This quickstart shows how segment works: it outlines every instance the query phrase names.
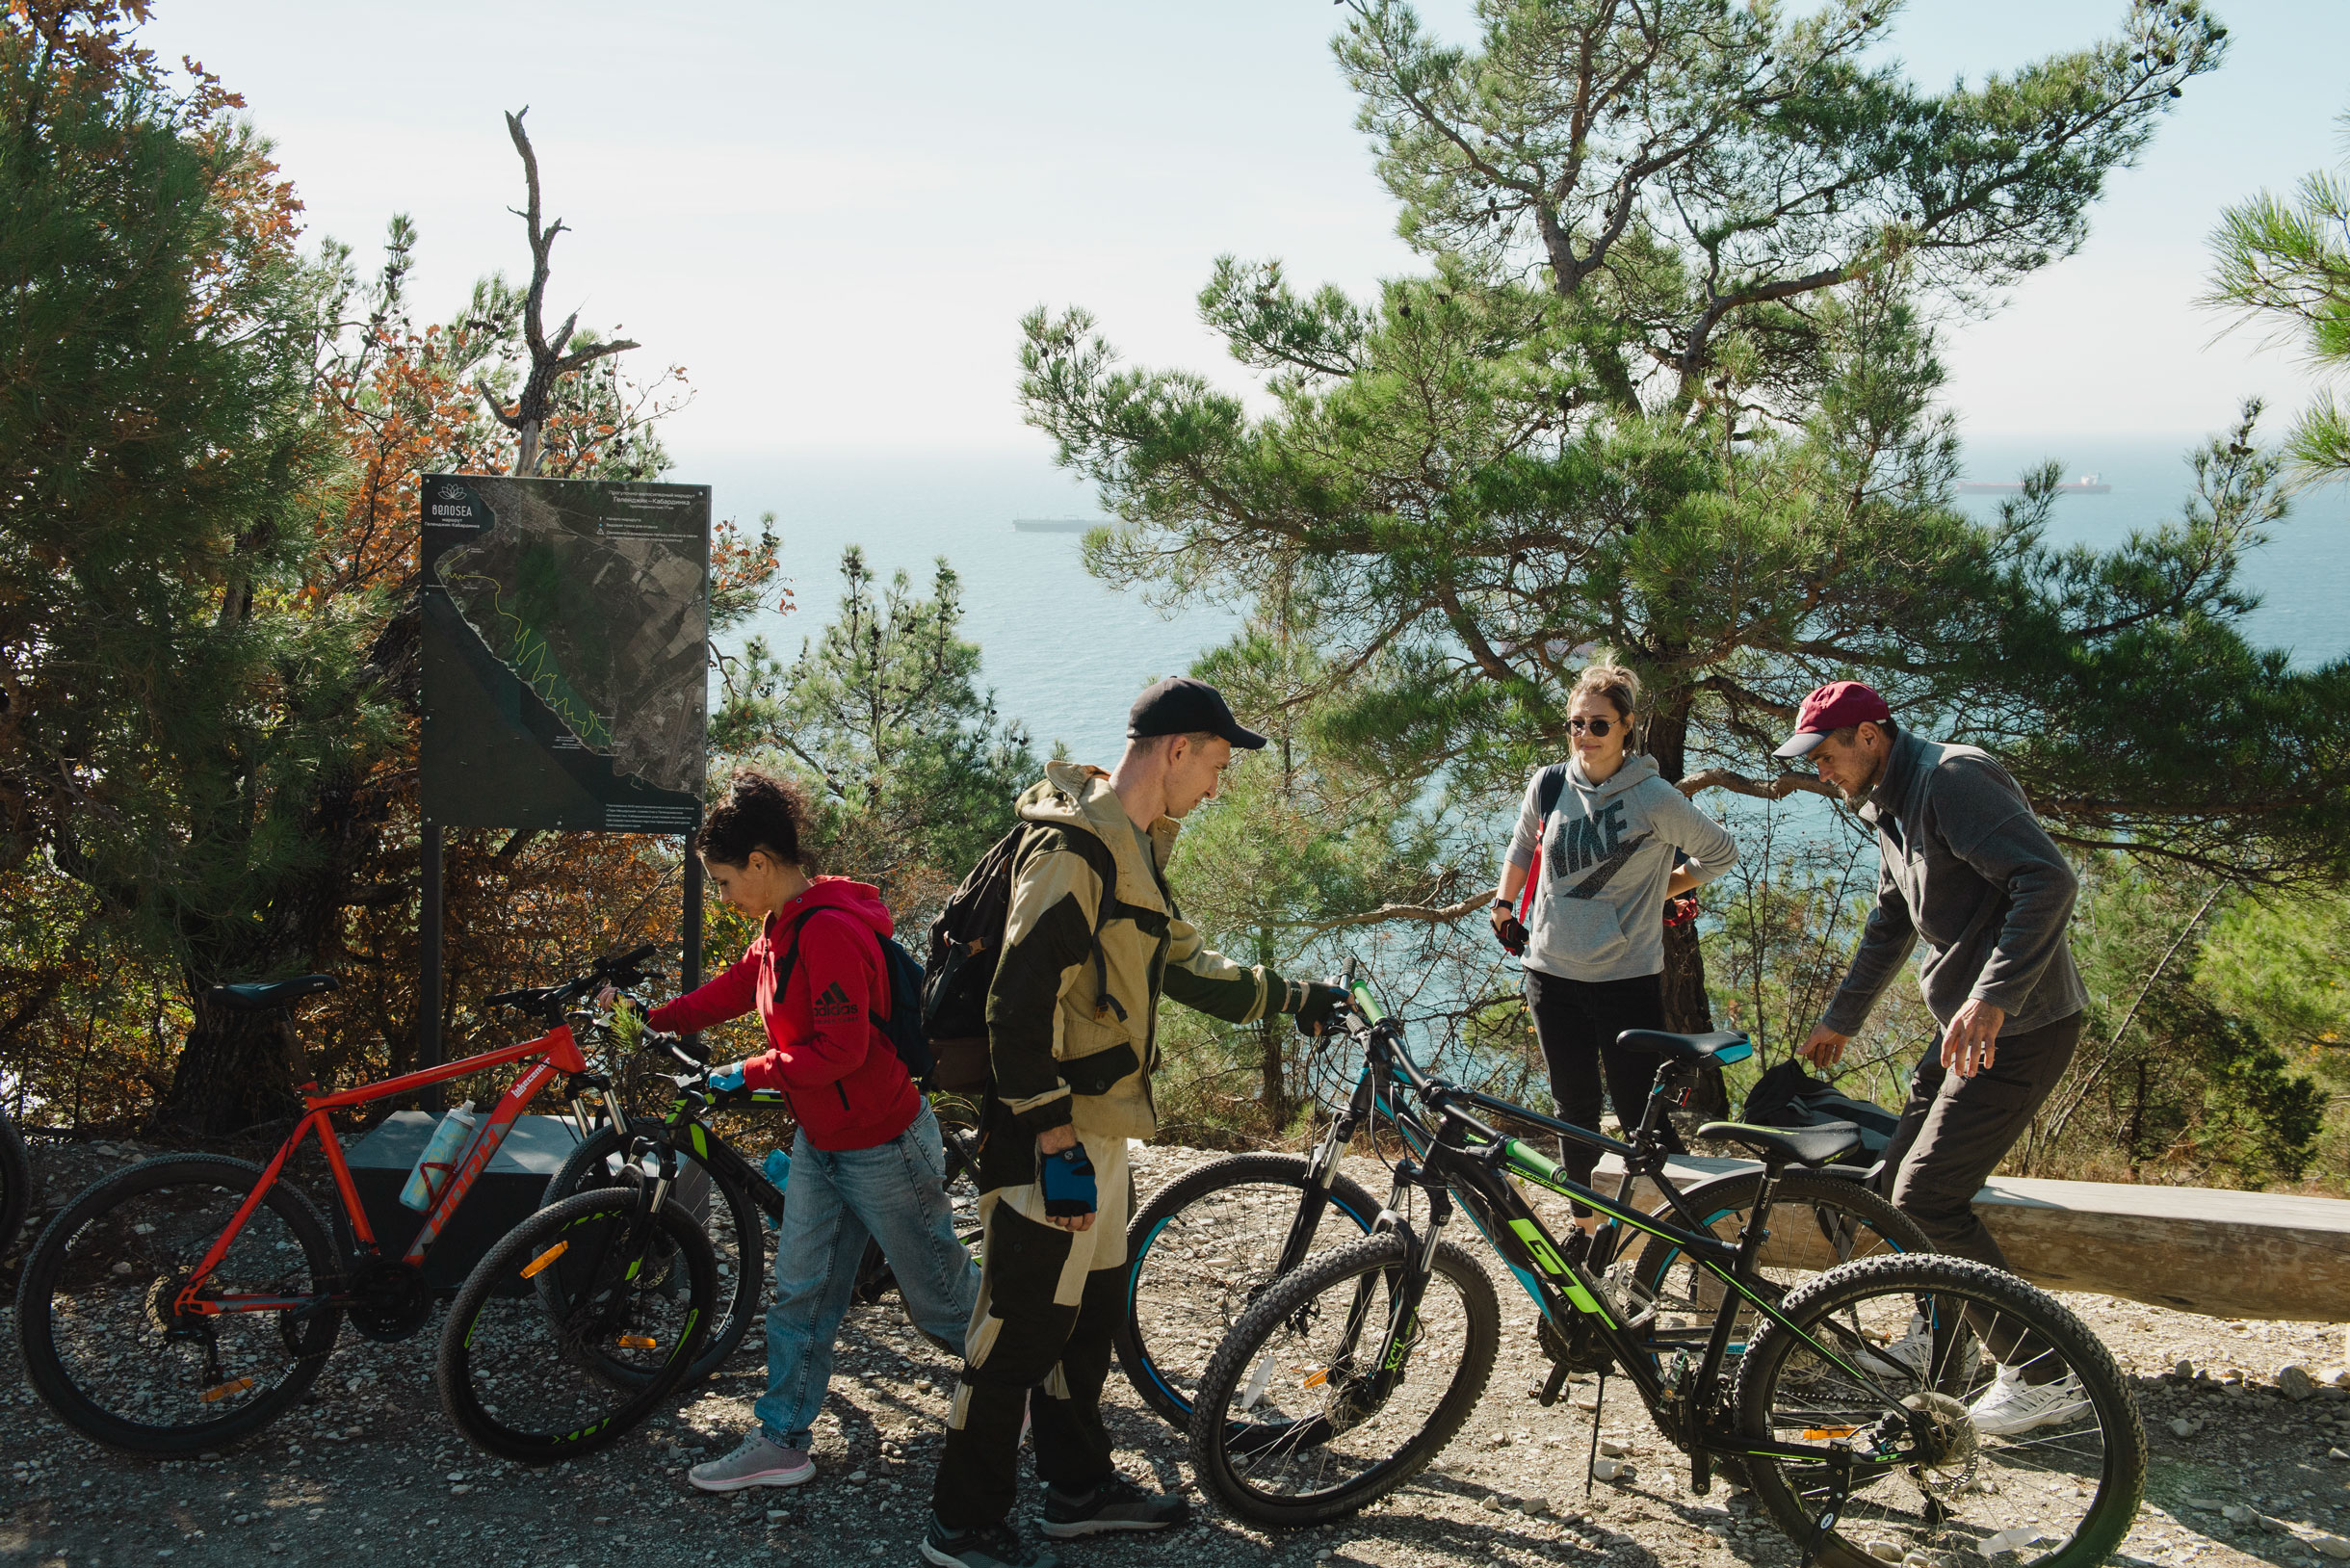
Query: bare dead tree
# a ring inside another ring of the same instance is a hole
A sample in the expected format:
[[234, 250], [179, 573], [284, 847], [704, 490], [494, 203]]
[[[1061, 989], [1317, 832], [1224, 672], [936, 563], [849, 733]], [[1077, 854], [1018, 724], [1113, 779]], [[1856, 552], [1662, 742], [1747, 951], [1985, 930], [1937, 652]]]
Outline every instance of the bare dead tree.
[[531, 363], [521, 393], [509, 413], [484, 380], [475, 383], [496, 420], [517, 433], [519, 445], [511, 473], [520, 476], [535, 475], [541, 453], [541, 436], [559, 380], [597, 360], [640, 346], [630, 339], [594, 344], [567, 353], [579, 316], [575, 309], [551, 338], [543, 329], [543, 304], [550, 274], [550, 253], [555, 238], [566, 229], [561, 219], [542, 224], [541, 186], [535, 151], [522, 122], [529, 107], [505, 115], [509, 133], [523, 163], [527, 187], [527, 211], [515, 210], [526, 222], [534, 265], [524, 312], [524, 333]]

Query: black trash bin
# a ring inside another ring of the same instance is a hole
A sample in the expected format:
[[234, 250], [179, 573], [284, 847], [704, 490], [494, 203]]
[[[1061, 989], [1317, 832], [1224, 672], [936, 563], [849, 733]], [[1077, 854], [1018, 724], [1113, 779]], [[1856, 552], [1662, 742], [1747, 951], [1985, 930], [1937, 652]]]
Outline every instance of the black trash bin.
[[[487, 1250], [538, 1208], [547, 1186], [580, 1140], [570, 1120], [554, 1115], [524, 1115], [518, 1119], [427, 1255], [424, 1265], [426, 1283], [437, 1292], [454, 1293]], [[345, 1155], [366, 1216], [387, 1257], [404, 1255], [426, 1216], [402, 1205], [398, 1197], [440, 1119], [431, 1112], [395, 1111]]]

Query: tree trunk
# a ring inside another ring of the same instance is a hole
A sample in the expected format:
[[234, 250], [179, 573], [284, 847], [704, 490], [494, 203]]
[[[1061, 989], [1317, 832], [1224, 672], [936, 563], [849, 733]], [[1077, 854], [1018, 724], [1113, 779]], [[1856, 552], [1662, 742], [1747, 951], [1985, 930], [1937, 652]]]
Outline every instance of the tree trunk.
[[178, 1058], [170, 1092], [151, 1116], [147, 1131], [162, 1136], [203, 1138], [234, 1135], [267, 1123], [289, 1121], [301, 1113], [302, 1104], [293, 1085], [305, 1077], [299, 1041], [284, 1011], [243, 1012], [207, 1005], [200, 987], [195, 987], [195, 1022]]
[[1285, 1071], [1283, 1032], [1277, 1026], [1283, 1015], [1268, 1014], [1256, 1025], [1259, 1034], [1262, 1098], [1273, 1132], [1287, 1127], [1291, 1111]]

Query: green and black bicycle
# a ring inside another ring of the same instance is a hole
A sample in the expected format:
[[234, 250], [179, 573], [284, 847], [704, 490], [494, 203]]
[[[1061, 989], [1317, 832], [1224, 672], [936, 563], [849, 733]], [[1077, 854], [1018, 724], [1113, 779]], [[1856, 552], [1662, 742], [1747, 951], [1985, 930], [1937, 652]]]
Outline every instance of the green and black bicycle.
[[[2143, 1492], [2147, 1446], [2134, 1402], [2109, 1352], [2067, 1308], [2015, 1276], [1962, 1258], [1898, 1252], [1838, 1265], [1787, 1293], [1755, 1267], [1770, 1238], [1778, 1189], [1853, 1146], [1853, 1131], [1707, 1125], [1700, 1136], [1749, 1148], [1763, 1165], [1736, 1241], [1719, 1238], [1660, 1165], [1649, 1173], [1665, 1201], [1656, 1215], [1563, 1177], [1551, 1160], [1484, 1118], [1529, 1123], [1560, 1137], [1630, 1152], [1597, 1134], [1426, 1076], [1406, 1052], [1400, 1028], [1350, 973], [1348, 1032], [1363, 1045], [1378, 1111], [1409, 1146], [1371, 1233], [1276, 1278], [1239, 1318], [1199, 1376], [1189, 1430], [1197, 1476], [1232, 1513], [1260, 1525], [1304, 1526], [1352, 1513], [1403, 1484], [1446, 1447], [1486, 1391], [1502, 1330], [1489, 1275], [1447, 1232], [1461, 1211], [1533, 1300], [1549, 1374], [1537, 1397], [1548, 1404], [1577, 1371], [1630, 1381], [1662, 1435], [1686, 1456], [1692, 1487], [1702, 1495], [1720, 1467], [1734, 1463], [1808, 1559], [1841, 1568], [1876, 1568], [1915, 1551], [1953, 1554], [1962, 1560], [2090, 1568], [2126, 1533]], [[1664, 1309], [1634, 1269], [1596, 1270], [1551, 1236], [1512, 1181], [1529, 1181], [1580, 1200], [1670, 1253], [1701, 1286], [1684, 1305], [1710, 1303], [1701, 1315]], [[1996, 1381], [2037, 1389], [2027, 1422], [1991, 1420]], [[1657, 1036], [1661, 1049], [1689, 1061], [1734, 1036]]]
[[[1188, 1428], [1197, 1378], [1239, 1317], [1277, 1280], [1308, 1261], [1371, 1233], [1384, 1205], [1341, 1166], [1354, 1138], [1388, 1116], [1395, 1092], [1367, 1055], [1345, 1049], [1355, 1035], [1333, 1033], [1317, 1045], [1310, 1069], [1330, 1117], [1310, 1153], [1253, 1152], [1225, 1156], [1192, 1168], [1155, 1193], [1130, 1223], [1128, 1297], [1115, 1341], [1122, 1368], [1143, 1399], [1178, 1428]], [[1787, 1170], [1770, 1188], [1780, 1223], [1755, 1250], [1750, 1265], [1765, 1289], [1782, 1296], [1827, 1267], [1875, 1256], [1932, 1251], [1924, 1232], [1861, 1180], [1859, 1166]], [[1632, 1226], [1607, 1219], [1588, 1241], [1571, 1237], [1584, 1267], [1654, 1306], [1667, 1324], [1696, 1322], [1718, 1303], [1718, 1289], [1687, 1253]], [[1667, 1066], [1627, 1142], [1578, 1135], [1623, 1163], [1615, 1206], [1631, 1204], [1642, 1179], [1665, 1171], [1667, 1107], [1684, 1101], [1700, 1057], [1726, 1063], [1752, 1052], [1745, 1035], [1664, 1036], [1679, 1060]], [[1741, 1169], [1698, 1182], [1653, 1211], [1730, 1241], [1745, 1229], [1763, 1185], [1762, 1172]], [[1418, 1124], [1397, 1123], [1408, 1140]]]

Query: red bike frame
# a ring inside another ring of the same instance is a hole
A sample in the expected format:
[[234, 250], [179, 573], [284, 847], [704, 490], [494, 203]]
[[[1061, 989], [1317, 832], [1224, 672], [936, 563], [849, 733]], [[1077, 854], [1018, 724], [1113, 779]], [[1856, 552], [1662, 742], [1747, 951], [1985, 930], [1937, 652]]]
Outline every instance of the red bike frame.
[[420, 1227], [402, 1262], [418, 1266], [532, 1099], [560, 1073], [583, 1073], [587, 1064], [567, 1023], [535, 1039], [335, 1094], [304, 1093], [307, 1111], [174, 1298], [177, 1312], [194, 1316], [291, 1310], [312, 1304], [309, 1297], [241, 1295], [207, 1297], [197, 1294], [303, 1139], [315, 1128], [354, 1239], [370, 1251], [378, 1245], [329, 1119], [334, 1111], [398, 1095], [514, 1061], [537, 1058], [503, 1094]]

